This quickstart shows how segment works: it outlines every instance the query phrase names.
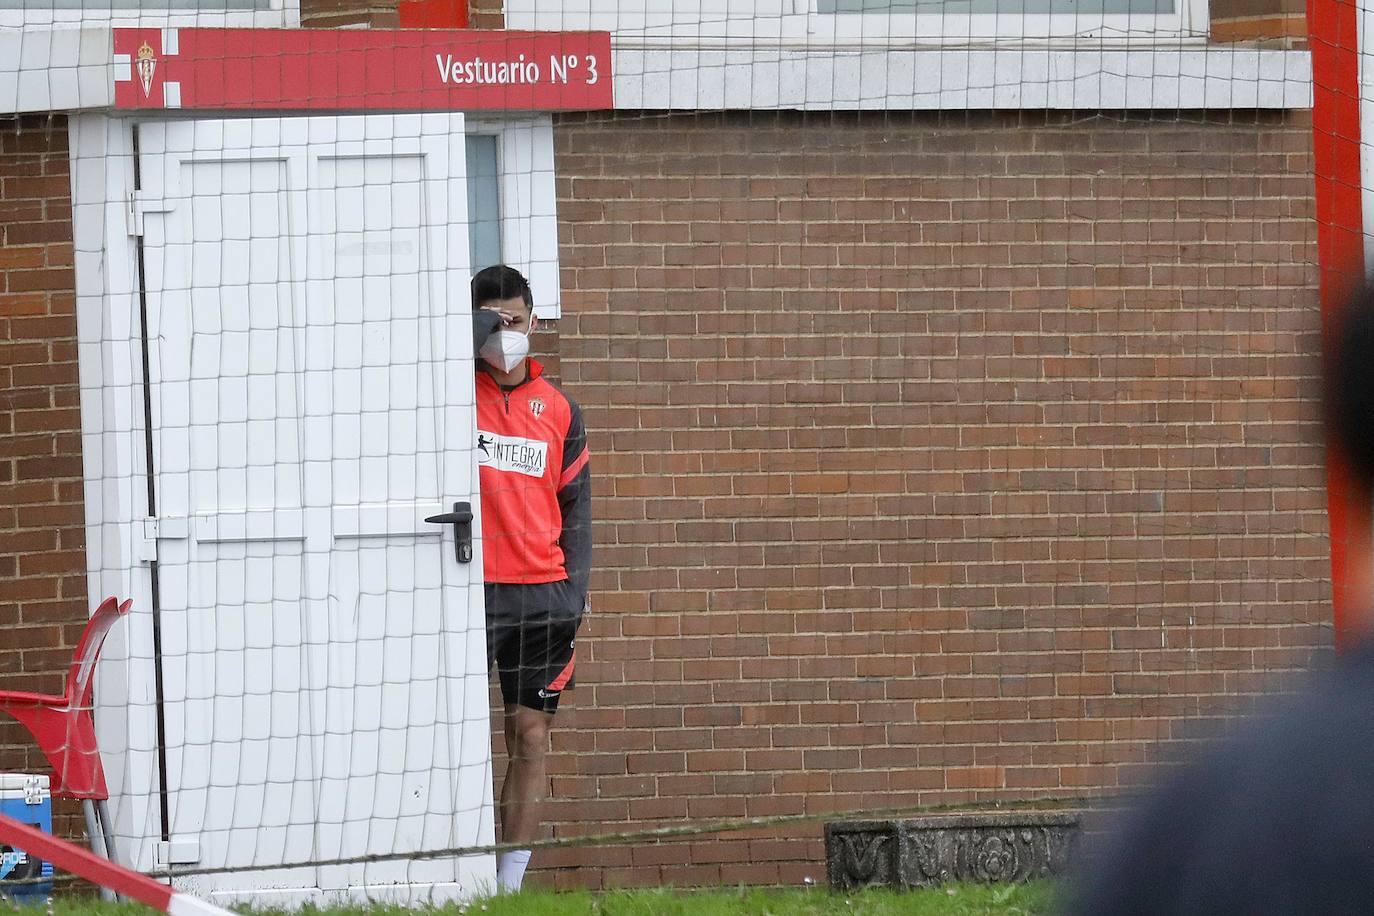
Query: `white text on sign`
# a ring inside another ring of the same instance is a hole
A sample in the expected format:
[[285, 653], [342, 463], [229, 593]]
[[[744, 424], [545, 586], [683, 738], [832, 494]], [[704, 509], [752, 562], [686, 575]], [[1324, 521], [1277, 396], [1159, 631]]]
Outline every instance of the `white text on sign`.
[[[435, 54], [435, 60], [442, 83], [457, 85], [535, 85], [540, 83], [543, 73], [539, 65], [522, 54], [515, 61], [490, 61], [479, 57], [466, 61], [447, 54]], [[572, 79], [580, 79], [587, 85], [595, 85], [600, 79], [596, 57], [589, 55], [550, 55], [548, 72], [551, 84], [566, 84]]]

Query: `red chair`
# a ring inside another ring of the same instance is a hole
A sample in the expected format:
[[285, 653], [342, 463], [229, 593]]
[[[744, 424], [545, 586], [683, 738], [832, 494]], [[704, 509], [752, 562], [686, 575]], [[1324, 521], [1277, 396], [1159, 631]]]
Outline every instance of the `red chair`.
[[75, 649], [62, 696], [14, 691], [0, 691], [0, 709], [21, 722], [30, 732], [53, 769], [51, 790], [54, 796], [81, 799], [93, 850], [114, 861], [113, 826], [107, 806], [108, 792], [101, 760], [96, 743], [92, 709], [92, 682], [98, 656], [109, 630], [118, 619], [128, 613], [132, 599], [120, 603], [112, 596], [103, 601], [89, 620]]

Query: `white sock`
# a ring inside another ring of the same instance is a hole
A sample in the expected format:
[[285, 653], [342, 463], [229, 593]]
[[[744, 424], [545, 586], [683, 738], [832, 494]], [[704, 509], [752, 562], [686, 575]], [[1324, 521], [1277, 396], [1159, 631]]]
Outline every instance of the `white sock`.
[[500, 854], [498, 858], [498, 881], [501, 890], [507, 892], [515, 892], [520, 890], [526, 869], [532, 855], [531, 850], [520, 849], [507, 851]]

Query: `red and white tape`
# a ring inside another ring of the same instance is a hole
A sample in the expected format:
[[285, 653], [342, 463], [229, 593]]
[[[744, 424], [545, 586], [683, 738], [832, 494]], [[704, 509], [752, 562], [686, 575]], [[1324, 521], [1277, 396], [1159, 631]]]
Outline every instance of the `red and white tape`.
[[174, 916], [234, 916], [233, 912], [196, 897], [175, 891], [172, 887], [103, 858], [82, 847], [55, 837], [38, 829], [0, 814], [0, 843], [22, 850], [61, 869]]

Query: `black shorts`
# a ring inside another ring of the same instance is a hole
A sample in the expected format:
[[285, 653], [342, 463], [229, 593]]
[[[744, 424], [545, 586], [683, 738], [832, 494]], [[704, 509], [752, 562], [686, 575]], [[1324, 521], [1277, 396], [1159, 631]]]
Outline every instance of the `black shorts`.
[[497, 667], [504, 702], [552, 713], [556, 711], [562, 691], [572, 687], [575, 658], [575, 637], [582, 618], [583, 603], [567, 579], [558, 582], [526, 584], [485, 584], [487, 652], [488, 663]]

